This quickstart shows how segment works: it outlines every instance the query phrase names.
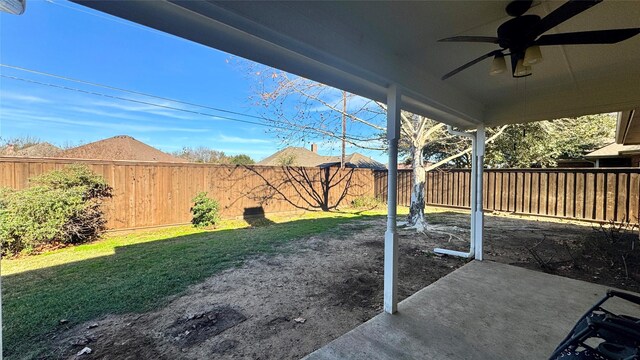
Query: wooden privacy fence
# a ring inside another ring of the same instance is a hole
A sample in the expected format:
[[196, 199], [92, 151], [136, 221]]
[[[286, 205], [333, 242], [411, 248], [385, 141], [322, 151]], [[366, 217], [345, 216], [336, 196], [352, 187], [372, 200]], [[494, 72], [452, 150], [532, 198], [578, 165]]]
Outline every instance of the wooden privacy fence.
[[109, 229], [125, 229], [188, 223], [191, 219], [190, 211], [192, 200], [198, 192], [205, 191], [220, 204], [222, 217], [259, 216], [265, 214], [283, 212], [331, 209], [341, 205], [346, 205], [357, 196], [373, 196], [373, 171], [368, 169], [306, 168], [294, 168], [255, 166], [234, 166], [199, 164], [141, 162], [27, 158], [0, 158], [0, 187], [21, 189], [29, 186], [29, 179], [40, 174], [75, 163], [83, 164], [104, 178], [113, 188], [113, 198], [105, 203]]
[[[640, 203], [640, 168], [615, 168], [555, 169], [487, 169], [484, 173], [483, 204], [485, 210], [499, 211], [585, 220], [627, 222], [638, 223]], [[470, 208], [470, 169], [453, 169], [427, 172], [425, 187], [425, 200], [428, 205], [465, 208]], [[398, 202], [402, 205], [410, 205], [411, 183], [411, 171], [401, 170], [398, 179]], [[374, 177], [376, 195], [381, 198], [386, 198], [386, 172], [375, 172]]]
[[[124, 229], [189, 223], [191, 218], [190, 209], [193, 197], [199, 192], [205, 191], [220, 203], [222, 216], [228, 218], [258, 216], [265, 214], [309, 210], [325, 210], [347, 205], [355, 198], [361, 196], [375, 196], [386, 201], [387, 187], [387, 172], [366, 169], [310, 168], [254, 166], [234, 166], [197, 164], [26, 158], [0, 158], [0, 186], [21, 189], [29, 186], [29, 178], [75, 163], [83, 164], [104, 177], [113, 188], [114, 197], [105, 203], [109, 229]], [[485, 210], [588, 220], [637, 223], [640, 212], [640, 168], [590, 169], [515, 169], [485, 170], [483, 196]], [[470, 208], [470, 169], [453, 169], [431, 171], [426, 175], [425, 198], [428, 205], [463, 208]], [[410, 170], [400, 170], [398, 178], [398, 203], [407, 207], [410, 203], [412, 179]]]

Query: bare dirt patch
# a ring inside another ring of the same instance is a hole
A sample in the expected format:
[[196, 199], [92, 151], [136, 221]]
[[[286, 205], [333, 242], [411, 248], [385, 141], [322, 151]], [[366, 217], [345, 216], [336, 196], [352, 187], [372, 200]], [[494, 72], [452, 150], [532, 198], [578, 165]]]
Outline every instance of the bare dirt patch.
[[[281, 255], [256, 258], [248, 261], [241, 267], [223, 272], [195, 286], [160, 310], [148, 313], [111, 316], [80, 325], [56, 335], [50, 358], [77, 358], [76, 354], [86, 346], [92, 349], [91, 354], [81, 355], [83, 359], [196, 359], [204, 358], [297, 359], [309, 353], [379, 313], [382, 309], [383, 287], [383, 247], [385, 222], [382, 217], [374, 220], [354, 221], [342, 225], [333, 232], [296, 241], [285, 246]], [[429, 250], [433, 247], [422, 238], [403, 235], [400, 241], [400, 275], [399, 292], [401, 299], [408, 296], [464, 264], [463, 260], [432, 256]], [[88, 340], [79, 342], [73, 340], [79, 336]]]
[[[295, 241], [284, 246], [280, 255], [250, 259], [241, 267], [220, 273], [195, 286], [163, 308], [150, 313], [110, 316], [89, 322], [54, 335], [50, 358], [78, 358], [75, 354], [86, 346], [92, 349], [91, 354], [81, 355], [81, 359], [299, 359], [379, 313], [382, 309], [384, 218], [371, 220], [359, 220], [344, 224], [332, 232]], [[468, 249], [468, 214], [452, 213], [430, 215], [431, 226], [425, 234], [416, 234], [414, 230], [400, 230], [399, 296], [403, 299], [464, 264], [463, 260], [432, 255], [433, 247], [445, 247], [460, 250]], [[540, 270], [527, 248], [546, 236], [551, 239], [538, 251], [561, 262], [572, 258], [565, 248], [582, 240], [593, 231], [591, 227], [557, 223], [487, 216], [485, 249], [488, 259]], [[611, 277], [596, 276], [570, 267], [558, 267], [560, 275], [596, 282], [609, 281], [609, 285], [638, 291], [637, 282]]]
[[[246, 318], [243, 314], [229, 306], [216, 306], [212, 310], [201, 313], [193, 314], [176, 320], [170, 329], [170, 335], [174, 336], [174, 341], [184, 346], [193, 346], [199, 344], [216, 335], [246, 320]], [[227, 345], [222, 348], [229, 347]]]
[[[564, 221], [553, 219], [506, 216], [502, 214], [485, 215], [485, 237], [484, 242], [485, 258], [491, 260], [558, 275], [636, 292], [640, 292], [640, 275], [637, 264], [629, 264], [627, 273], [620, 262], [614, 263], [600, 257], [596, 249], [585, 249], [585, 244], [591, 243], [596, 239], [602, 240], [602, 231], [599, 224], [593, 223]], [[449, 232], [452, 238], [446, 242], [447, 246], [455, 250], [468, 250], [467, 239], [469, 235], [469, 214], [449, 212], [445, 214], [435, 214], [431, 226], [435, 231]], [[637, 229], [630, 234], [625, 235], [634, 237], [637, 241]], [[548, 265], [543, 266], [540, 260]]]

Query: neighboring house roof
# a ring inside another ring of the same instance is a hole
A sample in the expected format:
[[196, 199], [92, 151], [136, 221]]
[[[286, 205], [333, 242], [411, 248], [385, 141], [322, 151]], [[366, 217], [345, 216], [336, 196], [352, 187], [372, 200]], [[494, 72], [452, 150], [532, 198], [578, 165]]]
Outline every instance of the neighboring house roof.
[[63, 151], [60, 148], [49, 143], [43, 142], [17, 151], [15, 156], [28, 157], [56, 157]]
[[614, 143], [611, 144], [599, 149], [585, 155], [586, 158], [605, 158], [622, 157], [636, 154], [640, 154], [640, 145], [625, 145]]
[[[352, 168], [367, 168], [371, 169], [382, 170], [386, 169], [385, 165], [373, 159], [358, 153], [354, 153], [345, 156], [345, 167]], [[326, 163], [319, 165], [323, 167], [330, 166], [339, 165], [341, 161], [340, 156], [326, 156]]]
[[585, 168], [589, 167], [590, 168], [594, 167], [595, 161], [591, 160], [583, 159], [557, 159], [556, 161], [558, 169], [559, 168]]
[[287, 147], [258, 162], [257, 165], [278, 166], [286, 165], [297, 166], [302, 166], [313, 167], [318, 166], [326, 162], [326, 157], [320, 155], [307, 149], [300, 147]]
[[1, 147], [0, 148], [0, 156], [16, 156], [16, 151], [15, 151], [13, 146], [9, 145]]
[[[319, 166], [322, 167], [340, 165], [340, 156], [323, 156], [302, 147], [288, 147], [279, 151], [257, 163], [257, 165], [278, 166], [288, 165], [292, 166], [315, 167]], [[385, 165], [359, 153], [355, 153], [345, 156], [345, 167], [356, 168], [386, 169]]]
[[59, 155], [62, 151], [61, 149], [51, 144], [46, 142], [42, 142], [34, 145], [29, 146], [19, 150], [15, 150], [13, 145], [8, 145], [0, 148], [0, 156], [25, 157], [55, 157]]
[[184, 163], [189, 161], [170, 155], [137, 140], [132, 137], [124, 135], [121, 135], [80, 146], [63, 151], [59, 156], [65, 158], [108, 160], [154, 161], [159, 162], [177, 162]]

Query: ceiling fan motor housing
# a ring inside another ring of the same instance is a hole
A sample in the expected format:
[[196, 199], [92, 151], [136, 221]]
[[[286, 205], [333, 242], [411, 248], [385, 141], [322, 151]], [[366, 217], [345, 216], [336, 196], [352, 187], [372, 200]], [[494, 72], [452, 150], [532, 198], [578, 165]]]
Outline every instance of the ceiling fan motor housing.
[[505, 10], [507, 14], [513, 17], [515, 17], [523, 15], [531, 6], [533, 2], [532, 0], [514, 0], [507, 5]]
[[505, 49], [509, 49], [513, 52], [523, 52], [535, 39], [530, 34], [532, 27], [536, 25], [540, 20], [540, 17], [536, 15], [524, 15], [507, 21], [498, 27], [497, 33], [499, 46]]

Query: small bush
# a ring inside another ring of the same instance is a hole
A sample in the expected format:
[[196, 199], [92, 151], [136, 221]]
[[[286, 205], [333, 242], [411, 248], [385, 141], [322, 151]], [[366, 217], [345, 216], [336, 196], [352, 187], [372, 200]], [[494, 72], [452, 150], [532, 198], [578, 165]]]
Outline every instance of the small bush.
[[351, 201], [351, 205], [353, 208], [362, 209], [371, 209], [380, 208], [384, 207], [385, 203], [378, 199], [374, 197], [370, 196], [360, 196]]
[[217, 201], [207, 197], [207, 192], [201, 192], [193, 199], [194, 205], [190, 210], [193, 215], [192, 220], [192, 224], [196, 227], [213, 227], [220, 221], [219, 210], [219, 205]]
[[93, 173], [87, 167], [74, 165], [60, 170], [52, 171], [30, 180], [35, 186], [18, 191], [3, 189], [0, 193], [0, 240], [2, 247], [2, 253], [10, 255], [22, 252], [30, 253], [49, 246], [75, 244], [95, 240], [105, 231], [106, 219], [101, 208], [102, 200], [111, 196], [111, 189], [101, 177]]

